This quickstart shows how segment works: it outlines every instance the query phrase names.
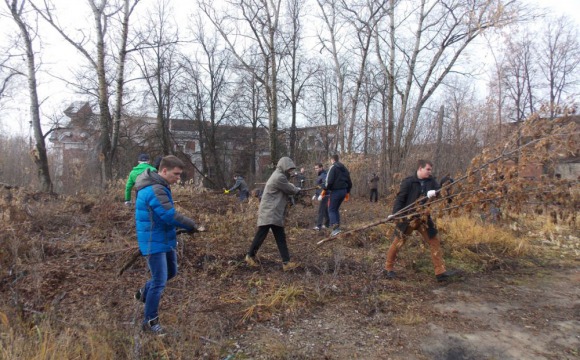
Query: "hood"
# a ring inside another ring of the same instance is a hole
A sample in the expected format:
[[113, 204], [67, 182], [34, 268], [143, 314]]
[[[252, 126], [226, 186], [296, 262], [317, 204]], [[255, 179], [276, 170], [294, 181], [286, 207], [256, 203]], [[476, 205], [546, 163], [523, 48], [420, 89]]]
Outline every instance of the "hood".
[[144, 188], [155, 184], [159, 184], [168, 187], [168, 183], [156, 172], [150, 170], [152, 169], [148, 169], [138, 176], [135, 183], [135, 189], [138, 191]]
[[278, 161], [277, 165], [277, 169], [278, 169], [283, 172], [283, 173], [288, 174], [288, 170], [295, 169], [296, 167], [292, 160], [288, 157], [283, 157]]

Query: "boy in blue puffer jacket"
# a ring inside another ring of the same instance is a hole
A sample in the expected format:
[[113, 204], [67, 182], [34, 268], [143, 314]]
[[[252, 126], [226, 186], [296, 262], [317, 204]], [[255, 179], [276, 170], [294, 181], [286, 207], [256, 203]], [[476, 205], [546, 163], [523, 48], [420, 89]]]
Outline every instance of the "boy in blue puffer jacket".
[[137, 190], [136, 209], [135, 213], [137, 238], [141, 254], [146, 257], [151, 276], [144, 286], [137, 291], [134, 298], [145, 303], [145, 316], [142, 327], [144, 331], [163, 336], [165, 333], [159, 322], [158, 310], [160, 299], [167, 282], [177, 274], [176, 237], [176, 227], [183, 228], [190, 232], [203, 231], [202, 227], [198, 228], [193, 220], [177, 212], [174, 207], [170, 187], [179, 180], [185, 164], [177, 156], [170, 155], [162, 159], [157, 173], [148, 169], [137, 177], [135, 186]]

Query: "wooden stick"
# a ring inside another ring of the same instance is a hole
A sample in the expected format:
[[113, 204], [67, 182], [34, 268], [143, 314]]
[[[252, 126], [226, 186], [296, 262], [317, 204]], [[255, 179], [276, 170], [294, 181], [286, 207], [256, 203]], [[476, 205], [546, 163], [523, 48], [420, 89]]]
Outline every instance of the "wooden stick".
[[139, 249], [137, 248], [138, 249], [134, 249], [134, 250], [130, 257], [121, 268], [118, 273], [118, 276], [121, 276], [124, 272], [127, 269], [131, 266], [141, 257], [141, 253]]

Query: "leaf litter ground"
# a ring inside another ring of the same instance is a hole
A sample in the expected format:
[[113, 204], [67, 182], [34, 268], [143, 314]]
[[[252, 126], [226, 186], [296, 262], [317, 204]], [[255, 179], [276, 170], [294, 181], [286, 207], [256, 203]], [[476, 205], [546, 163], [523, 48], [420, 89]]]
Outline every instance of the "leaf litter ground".
[[[580, 276], [576, 251], [550, 248], [551, 255], [522, 259], [502, 258], [500, 266], [479, 266], [476, 271], [470, 268], [461, 280], [442, 285], [435, 282], [427, 252], [417, 237], [409, 241], [400, 253], [397, 268], [400, 278], [391, 281], [382, 276], [384, 258], [391, 236], [391, 225], [382, 225], [317, 247], [316, 242], [329, 234], [313, 230], [317, 203], [312, 207], [299, 205], [290, 209], [286, 230], [292, 258], [304, 264], [300, 269], [288, 273], [282, 272], [279, 254], [270, 234], [259, 253], [260, 269], [249, 268], [242, 260], [255, 232], [257, 203], [239, 204], [233, 197], [175, 189], [176, 204], [181, 211], [207, 226], [208, 233], [179, 237], [179, 275], [169, 283], [160, 306], [161, 321], [171, 333], [163, 339], [152, 339], [140, 332], [143, 305], [133, 299], [134, 292], [148, 277], [145, 261], [141, 258], [120, 276], [116, 275], [136, 247], [132, 209], [126, 207], [113, 196], [58, 198], [20, 193], [4, 197], [4, 248], [1, 253], [0, 310], [8, 319], [1, 329], [4, 333], [17, 318], [30, 326], [47, 320], [54, 329], [66, 329], [76, 335], [90, 330], [107, 332], [108, 345], [118, 357], [191, 359], [380, 359], [574, 359], [580, 354]], [[375, 204], [358, 197], [344, 204], [341, 213], [344, 229], [352, 229], [383, 218], [390, 213], [390, 200], [384, 199]], [[463, 264], [446, 254], [449, 266]]]

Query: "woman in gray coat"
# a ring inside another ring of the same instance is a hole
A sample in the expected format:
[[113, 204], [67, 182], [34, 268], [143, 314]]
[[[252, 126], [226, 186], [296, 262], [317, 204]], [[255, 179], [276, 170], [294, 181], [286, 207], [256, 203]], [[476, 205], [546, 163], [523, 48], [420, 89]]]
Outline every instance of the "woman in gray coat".
[[248, 265], [252, 267], [257, 267], [258, 265], [255, 258], [256, 254], [264, 241], [270, 229], [272, 230], [283, 262], [283, 270], [288, 271], [298, 267], [299, 263], [290, 262], [290, 257], [286, 242], [286, 238], [284, 228], [284, 222], [287, 208], [288, 196], [298, 194], [300, 189], [289, 182], [290, 173], [296, 168], [293, 162], [289, 157], [282, 157], [279, 161], [275, 170], [268, 180], [265, 186], [259, 208], [257, 224], [258, 228], [245, 260]]

